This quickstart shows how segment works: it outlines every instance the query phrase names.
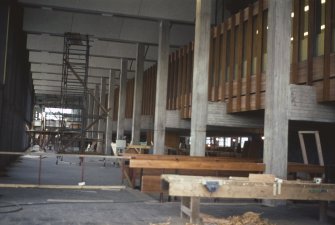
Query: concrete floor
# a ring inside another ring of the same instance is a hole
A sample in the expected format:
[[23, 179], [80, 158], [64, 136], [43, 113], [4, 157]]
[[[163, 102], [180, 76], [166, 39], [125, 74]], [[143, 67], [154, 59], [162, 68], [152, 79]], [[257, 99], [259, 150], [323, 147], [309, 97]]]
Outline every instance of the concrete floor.
[[[33, 224], [101, 224], [124, 225], [147, 225], [151, 223], [160, 223], [168, 221], [172, 224], [184, 224], [188, 221], [179, 218], [179, 201], [159, 203], [157, 195], [148, 195], [128, 188], [120, 190], [57, 190], [35, 189], [16, 189], [0, 188], [0, 224]], [[227, 217], [233, 215], [240, 215], [248, 211], [260, 213], [271, 222], [278, 225], [302, 225], [335, 224], [334, 220], [324, 223], [318, 222], [318, 203], [289, 203], [285, 206], [272, 208], [263, 206], [253, 201], [221, 200], [215, 203], [211, 200], [205, 200], [201, 206], [201, 212], [207, 214], [218, 217]], [[43, 158], [42, 169], [42, 184], [66, 184], [77, 185], [81, 180], [81, 168], [78, 164], [78, 158], [64, 157], [64, 161], [56, 165], [56, 157]], [[112, 167], [110, 162], [105, 168], [102, 162], [94, 158], [89, 158], [85, 164], [84, 180], [87, 185], [121, 185], [121, 173], [119, 168]], [[13, 183], [28, 184], [37, 183], [39, 158], [26, 158], [22, 157], [8, 169], [7, 176], [0, 177], [0, 183]]]

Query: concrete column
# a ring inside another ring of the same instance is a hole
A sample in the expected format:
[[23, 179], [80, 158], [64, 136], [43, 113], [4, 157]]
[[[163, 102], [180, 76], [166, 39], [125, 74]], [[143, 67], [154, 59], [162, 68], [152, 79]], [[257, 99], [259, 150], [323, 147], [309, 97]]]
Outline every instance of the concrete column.
[[[99, 121], [98, 128], [99, 131], [98, 136], [99, 141], [97, 145], [97, 152], [100, 153], [104, 153], [104, 145], [105, 143], [104, 136], [106, 129], [106, 120], [104, 115]], [[101, 80], [101, 85], [100, 100], [100, 104], [104, 106], [105, 106], [106, 96], [106, 77], [102, 77]], [[99, 107], [99, 115], [100, 117], [106, 113]]]
[[132, 141], [131, 139], [132, 144], [136, 145], [140, 143], [141, 120], [142, 102], [143, 83], [144, 61], [144, 44], [139, 43], [137, 46], [136, 65], [136, 73], [135, 77], [134, 94], [133, 110], [132, 127]]
[[158, 58], [158, 65], [157, 72], [156, 91], [155, 109], [154, 130], [154, 154], [164, 154], [165, 138], [166, 116], [166, 105], [167, 91], [168, 69], [168, 65], [170, 34], [170, 23], [167, 21], [161, 21], [159, 25], [159, 35]]
[[107, 116], [106, 130], [105, 143], [105, 153], [106, 155], [110, 155], [112, 150], [111, 147], [112, 137], [112, 133], [113, 129], [112, 126], [113, 120], [114, 100], [114, 93], [115, 71], [112, 70], [109, 79], [108, 100], [108, 109], [112, 109], [109, 112], [109, 116]]
[[[93, 121], [92, 117], [93, 115], [94, 101], [92, 96], [90, 95], [88, 95], [88, 113], [87, 126], [89, 126]], [[87, 138], [92, 138], [93, 136], [91, 130], [92, 132], [92, 127], [88, 133], [87, 131]]]
[[265, 138], [264, 143], [264, 154], [263, 159], [266, 166], [266, 173], [270, 173], [280, 178], [287, 178], [288, 136], [288, 116], [289, 94], [290, 66], [290, 48], [291, 26], [291, 17], [290, 19], [292, 0], [269, 0], [268, 24], [267, 57], [266, 85], [265, 104], [265, 111], [264, 134]]
[[[98, 103], [94, 101], [93, 117], [93, 121], [97, 119], [99, 115], [99, 107]], [[98, 132], [97, 134], [98, 128], [98, 121], [97, 124], [96, 122], [92, 128], [93, 139], [94, 138], [98, 138]], [[100, 85], [96, 84], [96, 89], [95, 87], [94, 96], [97, 98], [95, 99], [99, 99], [99, 86]]]
[[118, 113], [117, 128], [117, 139], [123, 139], [124, 135], [124, 122], [125, 118], [126, 94], [127, 72], [127, 59], [123, 59], [122, 57], [121, 62], [121, 69], [120, 78], [119, 97]]
[[195, 156], [205, 156], [206, 127], [207, 122], [208, 92], [208, 80], [209, 62], [210, 40], [210, 32], [211, 10], [211, 1], [205, 0], [196, 0], [196, 21], [195, 32], [194, 55], [193, 83], [192, 92], [191, 131], [191, 144], [190, 155]]

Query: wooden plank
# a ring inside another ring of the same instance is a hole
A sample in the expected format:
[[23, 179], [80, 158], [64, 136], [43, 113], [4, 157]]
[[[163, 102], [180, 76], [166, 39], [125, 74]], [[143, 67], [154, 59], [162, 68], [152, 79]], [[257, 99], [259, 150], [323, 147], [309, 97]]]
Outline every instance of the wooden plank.
[[309, 0], [308, 6], [309, 4], [308, 19], [308, 35], [307, 54], [308, 67], [307, 74], [307, 85], [312, 85], [313, 79], [313, 67], [314, 47], [314, 42], [313, 38], [315, 34], [315, 9], [315, 0]]
[[176, 51], [176, 53], [174, 55], [174, 60], [175, 64], [174, 69], [174, 103], [173, 108], [174, 110], [177, 109], [177, 105], [178, 89], [178, 68], [179, 64], [178, 57], [178, 51]]
[[288, 173], [293, 173], [302, 172], [312, 174], [324, 174], [325, 172], [325, 168], [324, 166], [308, 164], [309, 165], [297, 163], [289, 163], [288, 166]]
[[152, 99], [152, 104], [151, 111], [152, 111], [151, 115], [154, 115], [155, 113], [155, 102], [156, 96], [157, 76], [157, 65], [154, 66], [155, 71], [154, 69], [153, 79], [153, 83], [152, 96], [153, 101]]
[[[175, 196], [192, 197], [194, 196], [199, 197], [224, 198], [255, 199], [279, 199], [302, 200], [320, 200], [324, 201], [335, 200], [335, 184], [318, 184], [310, 182], [286, 181], [285, 180], [279, 185], [275, 182], [271, 182], [267, 183], [263, 182], [259, 182], [231, 180], [222, 178], [205, 177], [170, 175], [162, 175], [162, 179], [169, 182], [169, 195]], [[220, 184], [219, 188], [214, 192], [208, 192], [203, 183], [212, 180], [217, 180]]]
[[183, 63], [183, 59], [182, 61], [183, 55], [183, 49], [179, 49], [177, 54], [178, 70], [177, 76], [178, 76], [177, 90], [177, 94], [176, 107], [179, 111], [181, 108], [181, 98], [182, 82], [183, 72], [182, 74]]
[[294, 0], [293, 4], [293, 10], [294, 14], [293, 21], [293, 31], [292, 38], [293, 36], [292, 47], [292, 55], [291, 74], [291, 82], [292, 84], [296, 84], [298, 80], [298, 74], [299, 54], [299, 42], [300, 36], [299, 38], [300, 24], [299, 20], [300, 16], [300, 10], [301, 0]]
[[303, 136], [303, 133], [299, 132], [298, 135], [299, 135], [299, 139], [302, 153], [303, 159], [304, 164], [308, 164], [308, 161], [306, 149]]
[[324, 166], [324, 162], [322, 150], [320, 138], [318, 130], [315, 134], [315, 138], [316, 142], [317, 150], [319, 160], [319, 164], [322, 166]]
[[142, 154], [124, 154], [124, 157], [127, 157], [131, 159], [135, 159], [142, 160], [140, 159], [149, 160], [167, 160], [186, 161], [209, 161], [209, 162], [214, 161], [218, 161], [228, 162], [232, 161], [243, 162], [261, 162], [261, 159], [246, 158], [226, 157], [208, 157], [196, 156], [176, 155], [162, 155]]
[[192, 43], [189, 43], [188, 47], [187, 48], [187, 61], [186, 80], [185, 99], [185, 106], [184, 104], [185, 110], [185, 118], [189, 118], [190, 108], [189, 110], [190, 100], [191, 88], [192, 76], [193, 60], [192, 47]]
[[225, 94], [226, 76], [226, 72], [227, 48], [227, 22], [225, 22], [220, 26], [222, 26], [223, 32], [221, 42], [222, 40], [221, 49], [221, 72], [220, 77], [221, 75], [220, 84], [220, 90], [219, 99], [224, 102], [225, 100], [226, 95]]
[[125, 186], [111, 186], [87, 185], [81, 185], [83, 186], [77, 185], [45, 185], [25, 184], [0, 184], [0, 188], [29, 188], [48, 189], [79, 189], [90, 190], [88, 189], [95, 190], [93, 189], [100, 190], [118, 190], [125, 189]]
[[274, 182], [275, 180], [275, 176], [272, 174], [249, 174], [249, 176], [248, 180], [254, 182]]
[[256, 38], [257, 45], [256, 56], [257, 54], [256, 73], [256, 105], [255, 109], [260, 109], [261, 107], [261, 90], [262, 70], [262, 61], [263, 47], [262, 43], [263, 33], [263, 0], [259, 0], [257, 22], [258, 34]]
[[235, 55], [235, 16], [234, 14], [231, 18], [230, 40], [230, 71], [228, 83], [229, 84], [228, 93], [228, 105], [227, 110], [228, 112], [232, 112], [233, 106], [233, 83], [234, 77]]
[[333, 2], [329, 0], [325, 2], [325, 18], [324, 49], [324, 54], [323, 81], [323, 96], [322, 100], [325, 101], [329, 101], [330, 97], [330, 56], [332, 45], [331, 47], [332, 39], [332, 13], [334, 14], [334, 12], [332, 12], [332, 6], [331, 4], [335, 4], [333, 0]]
[[209, 57], [209, 61], [208, 78], [208, 101], [213, 101], [212, 95], [213, 81], [213, 74], [214, 70], [213, 61], [213, 53], [215, 52], [214, 47], [214, 28], [211, 28], [210, 31], [211, 35], [210, 36], [210, 44]]
[[243, 58], [243, 48], [246, 46], [243, 46], [243, 29], [244, 25], [243, 21], [244, 21], [243, 11], [240, 11], [239, 16], [240, 14], [240, 18], [239, 21], [240, 21], [238, 29], [237, 56], [237, 79], [237, 92], [236, 96], [237, 98], [237, 102], [236, 111], [240, 112], [241, 110], [241, 104], [242, 86], [242, 70], [243, 64], [242, 66], [243, 61], [242, 56]]
[[172, 84], [171, 86], [172, 78], [171, 80], [172, 76], [172, 65], [171, 54], [169, 55], [168, 72], [168, 76], [167, 93], [167, 107], [166, 105], [167, 110], [170, 110], [171, 108], [171, 92]]
[[185, 102], [186, 88], [187, 70], [187, 45], [182, 48], [183, 49], [182, 54], [183, 52], [182, 61], [182, 78], [181, 95], [181, 112], [182, 118], [185, 118]]
[[215, 27], [215, 46], [213, 50], [214, 50], [214, 72], [213, 77], [212, 100], [214, 101], [218, 101], [219, 82], [219, 78], [220, 58], [220, 47], [221, 37], [220, 32], [221, 26], [219, 25]]
[[252, 63], [252, 47], [253, 37], [252, 33], [253, 33], [252, 29], [253, 23], [253, 5], [252, 5], [248, 7], [248, 13], [247, 32], [246, 36], [247, 42], [247, 46], [244, 47], [247, 48], [246, 58], [247, 62], [246, 84], [246, 98], [245, 105], [246, 110], [250, 110], [251, 108], [250, 100], [251, 90], [251, 83]]
[[263, 172], [266, 166], [262, 163], [238, 162], [219, 162], [187, 161], [160, 160], [144, 160], [130, 159], [130, 168], [159, 169], [176, 169], [180, 170], [184, 169], [195, 170], [204, 170], [227, 171], [238, 171], [259, 172]]

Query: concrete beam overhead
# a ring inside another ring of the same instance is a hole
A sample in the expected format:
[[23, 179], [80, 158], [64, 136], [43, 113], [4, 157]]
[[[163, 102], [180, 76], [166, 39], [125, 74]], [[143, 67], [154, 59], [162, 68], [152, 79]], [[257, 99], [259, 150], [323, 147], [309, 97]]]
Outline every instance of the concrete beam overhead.
[[[25, 8], [24, 13], [24, 21], [23, 28], [25, 32], [40, 33], [45, 33], [62, 35], [66, 32], [72, 32], [91, 35], [97, 38], [110, 40], [114, 40], [133, 43], [158, 44], [158, 34], [157, 27], [158, 23], [155, 21], [140, 20], [132, 18], [109, 17], [98, 15], [49, 10], [34, 8]], [[194, 27], [187, 25], [177, 24], [171, 26], [171, 40], [170, 44], [173, 46], [181, 46], [186, 44], [194, 38]]]
[[18, 1], [24, 4], [42, 7], [46, 7], [70, 11], [84, 12], [109, 16], [115, 16], [134, 17], [153, 20], [167, 20], [185, 23], [194, 23], [195, 13], [195, 4], [194, 0], [185, 0], [181, 1], [177, 0], [130, 0], [126, 1], [122, 0], [101, 0], [97, 1], [87, 0], [20, 0]]

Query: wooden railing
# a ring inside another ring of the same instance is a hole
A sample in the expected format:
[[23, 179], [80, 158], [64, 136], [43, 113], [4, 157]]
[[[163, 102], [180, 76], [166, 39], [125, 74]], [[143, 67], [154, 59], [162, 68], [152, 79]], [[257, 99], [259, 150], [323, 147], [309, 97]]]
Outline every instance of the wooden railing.
[[[211, 29], [210, 54], [210, 67], [208, 73], [209, 78], [208, 95], [208, 100], [216, 102], [227, 102], [227, 113], [260, 110], [265, 108], [265, 79], [267, 59], [267, 34], [268, 0], [260, 0], [235, 14], [225, 21]], [[308, 18], [308, 30], [307, 35], [301, 31], [305, 25], [301, 13], [306, 13], [303, 0], [293, 0], [292, 37], [292, 50], [291, 84], [310, 85], [316, 86], [318, 101], [322, 102], [335, 101], [335, 9], [335, 0], [328, 0], [324, 2], [320, 0], [308, 0], [309, 9]], [[167, 110], [179, 110], [183, 119], [191, 118], [193, 62], [193, 42], [170, 54], [169, 59], [167, 104]], [[155, 65], [145, 71], [145, 77], [143, 98], [142, 115], [154, 115], [154, 101], [157, 66]], [[324, 35], [323, 45], [324, 52], [316, 56], [315, 51], [316, 45], [321, 44], [315, 42], [316, 33], [315, 29], [317, 17], [316, 8], [316, 1], [325, 4]], [[129, 105], [132, 100], [132, 94], [127, 100]], [[305, 53], [307, 57], [300, 57]]]

